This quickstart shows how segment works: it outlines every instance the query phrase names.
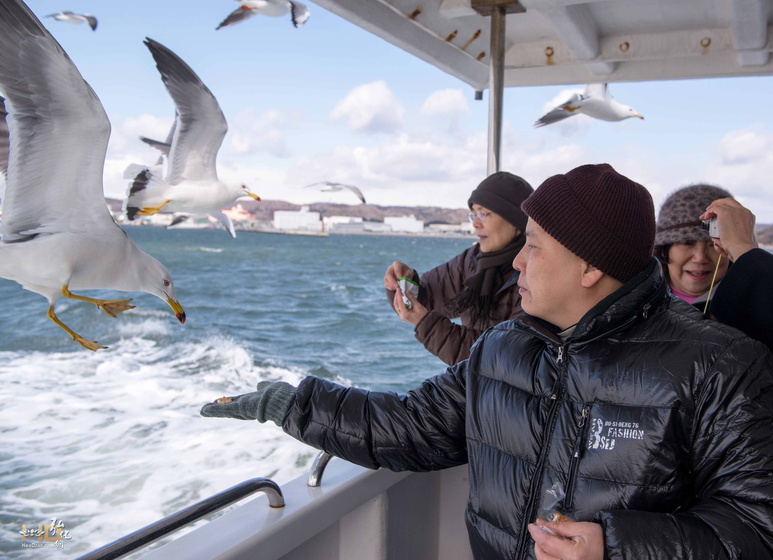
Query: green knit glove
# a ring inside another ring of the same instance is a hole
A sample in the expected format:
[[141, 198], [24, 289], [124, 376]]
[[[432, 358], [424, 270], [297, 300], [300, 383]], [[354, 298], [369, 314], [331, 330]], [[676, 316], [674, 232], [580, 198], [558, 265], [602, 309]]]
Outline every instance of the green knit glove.
[[295, 398], [296, 388], [286, 382], [278, 381], [262, 381], [257, 384], [257, 391], [229, 398], [230, 402], [218, 404], [219, 399], [202, 407], [200, 414], [205, 417], [233, 418], [243, 420], [256, 420], [262, 423], [270, 420], [279, 426], [290, 409]]

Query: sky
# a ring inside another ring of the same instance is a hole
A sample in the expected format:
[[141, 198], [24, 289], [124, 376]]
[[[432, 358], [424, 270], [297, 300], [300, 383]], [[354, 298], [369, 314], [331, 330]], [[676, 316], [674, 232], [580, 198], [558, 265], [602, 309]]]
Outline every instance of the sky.
[[[60, 43], [101, 100], [113, 128], [104, 169], [105, 196], [124, 199], [128, 183], [123, 171], [132, 163], [153, 164], [159, 155], [139, 140], [140, 135], [163, 140], [172, 124], [175, 109], [143, 41], [147, 36], [163, 44], [188, 63], [217, 98], [230, 126], [217, 158], [220, 180], [243, 183], [263, 198], [305, 204], [316, 202], [359, 203], [351, 191], [323, 192], [305, 185], [325, 180], [357, 185], [371, 204], [464, 208], [470, 192], [486, 175], [488, 91], [482, 101], [475, 101], [472, 87], [308, 1], [310, 20], [297, 30], [288, 18], [256, 17], [216, 31], [216, 26], [239, 4], [230, 0], [134, 0], [127, 2], [96, 0], [27, 0], [27, 4]], [[606, 162], [650, 190], [657, 210], [670, 192], [693, 183], [708, 182], [725, 188], [756, 214], [758, 224], [773, 223], [773, 125], [768, 108], [773, 97], [773, 77], [609, 84], [610, 93], [619, 101], [632, 106], [646, 118], [610, 123], [580, 115], [542, 128], [533, 128], [534, 121], [584, 85], [513, 88], [505, 89], [501, 169], [520, 175], [536, 187], [547, 178], [583, 164]], [[64, 9], [97, 16], [97, 31], [42, 16]]]

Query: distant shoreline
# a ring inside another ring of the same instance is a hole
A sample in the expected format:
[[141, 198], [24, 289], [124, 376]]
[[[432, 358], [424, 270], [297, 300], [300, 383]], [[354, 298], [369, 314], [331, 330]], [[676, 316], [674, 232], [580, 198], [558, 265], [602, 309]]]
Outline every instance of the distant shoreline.
[[[288, 235], [312, 237], [347, 236], [357, 235], [362, 236], [393, 237], [401, 237], [466, 239], [472, 242], [477, 242], [476, 235], [456, 233], [430, 232], [403, 232], [345, 231], [318, 232], [299, 230], [280, 230], [264, 228], [242, 228], [236, 227], [235, 232], [242, 232], [263, 233], [275, 235]], [[218, 227], [214, 225], [203, 227], [181, 227], [177, 226], [173, 227], [139, 224], [128, 222], [123, 222], [118, 225], [134, 228], [146, 228], [180, 230], [202, 230], [225, 231], [222, 227]]]

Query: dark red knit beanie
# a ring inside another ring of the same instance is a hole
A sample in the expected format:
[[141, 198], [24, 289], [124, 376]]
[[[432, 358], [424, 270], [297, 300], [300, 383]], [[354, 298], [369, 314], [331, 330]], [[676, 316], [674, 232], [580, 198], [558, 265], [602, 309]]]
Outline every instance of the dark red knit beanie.
[[472, 204], [478, 204], [499, 215], [522, 232], [525, 230], [527, 218], [521, 209], [521, 203], [535, 191], [530, 184], [522, 178], [511, 173], [503, 171], [499, 171], [485, 178], [471, 194], [468, 201], [468, 207], [472, 208]]
[[653, 201], [648, 191], [641, 185], [616, 172], [609, 164], [582, 165], [565, 174], [549, 177], [522, 205], [522, 210], [550, 235], [576, 255], [615, 279], [626, 282], [647, 266], [652, 257], [655, 233], [655, 217]]

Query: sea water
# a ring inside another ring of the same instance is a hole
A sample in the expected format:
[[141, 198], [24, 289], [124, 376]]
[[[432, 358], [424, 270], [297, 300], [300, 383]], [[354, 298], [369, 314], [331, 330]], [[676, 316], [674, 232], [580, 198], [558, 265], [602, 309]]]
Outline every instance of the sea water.
[[[147, 294], [97, 291], [86, 294], [111, 300], [132, 297], [135, 308], [113, 319], [89, 303], [62, 299], [57, 306], [58, 317], [75, 331], [110, 348], [96, 352], [85, 351], [45, 316], [48, 301], [10, 281], [0, 280], [0, 433], [0, 558], [75, 558], [249, 478], [269, 477], [279, 484], [306, 473], [317, 451], [289, 437], [273, 424], [200, 417], [200, 406], [219, 397], [251, 392], [259, 380], [283, 380], [295, 385], [308, 374], [368, 389], [402, 392], [445, 370], [444, 364], [413, 338], [413, 326], [400, 321], [387, 303], [383, 283], [384, 271], [396, 259], [422, 271], [441, 264], [471, 245], [472, 239], [338, 235], [314, 237], [238, 232], [235, 240], [220, 230], [173, 230], [132, 227], [125, 229], [139, 246], [165, 264], [172, 274], [177, 295], [187, 314], [186, 324], [180, 325], [165, 302]], [[38, 536], [23, 536], [23, 531], [56, 524], [64, 531], [60, 549], [44, 551], [22, 545], [40, 542]]]

